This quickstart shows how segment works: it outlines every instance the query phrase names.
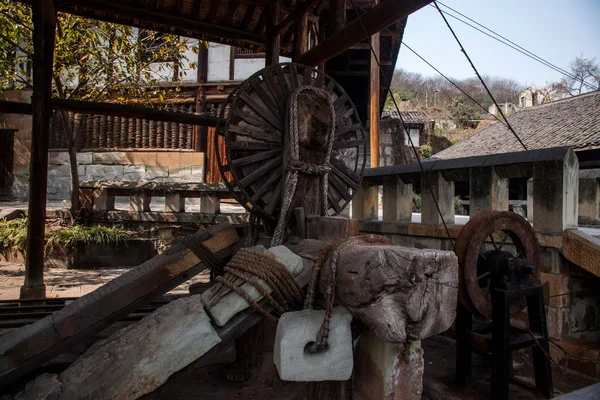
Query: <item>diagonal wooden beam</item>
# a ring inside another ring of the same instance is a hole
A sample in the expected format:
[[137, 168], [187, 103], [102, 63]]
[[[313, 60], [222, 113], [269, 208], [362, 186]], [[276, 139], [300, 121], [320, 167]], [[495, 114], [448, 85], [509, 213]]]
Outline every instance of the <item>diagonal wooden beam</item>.
[[299, 5], [291, 12], [279, 23], [274, 27], [273, 35], [278, 35], [284, 30], [293, 22], [299, 18], [315, 5], [319, 0], [305, 0]]
[[423, 7], [432, 2], [432, 0], [385, 0], [362, 15], [360, 20], [357, 19], [351, 22], [339, 31], [312, 49], [306, 52], [295, 61], [298, 63], [310, 66], [315, 66], [322, 62], [332, 58], [375, 33], [379, 32], [394, 23], [404, 18]]

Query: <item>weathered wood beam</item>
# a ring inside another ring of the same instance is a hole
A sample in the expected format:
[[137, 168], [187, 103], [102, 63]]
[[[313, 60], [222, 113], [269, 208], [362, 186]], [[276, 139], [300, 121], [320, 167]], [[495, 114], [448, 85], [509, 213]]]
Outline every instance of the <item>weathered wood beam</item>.
[[33, 106], [29, 103], [10, 101], [4, 100], [0, 100], [0, 114], [17, 114], [32, 115], [33, 111]]
[[[200, 85], [207, 83], [208, 71], [208, 50], [207, 46], [200, 44], [198, 52], [198, 59], [197, 82]], [[201, 126], [194, 126], [194, 150], [200, 152], [206, 152], [207, 148], [207, 141], [208, 131], [207, 126]], [[206, 101], [207, 99], [205, 86], [200, 86], [196, 92], [196, 99], [195, 112], [201, 114], [206, 111]]]
[[44, 262], [46, 206], [50, 118], [52, 113], [51, 100], [56, 21], [56, 14], [53, 3], [39, 0], [32, 3], [33, 33], [33, 87], [32, 108], [33, 112], [30, 163], [29, 196], [26, 251], [25, 279], [20, 291], [20, 298], [44, 298], [46, 294], [43, 276]]
[[[192, 19], [174, 16], [163, 13], [104, 0], [69, 0], [68, 2], [62, 3], [58, 3], [59, 10], [78, 15], [90, 18], [124, 24], [131, 24], [128, 19], [113, 17], [118, 15], [129, 17], [138, 21], [148, 22], [170, 28], [187, 30], [199, 34], [204, 34], [214, 36], [219, 36], [228, 39], [245, 41], [256, 44], [263, 45], [265, 40], [263, 36], [253, 33], [223, 26], [202, 22]], [[93, 13], [100, 10], [103, 14]]]
[[296, 20], [294, 38], [294, 60], [296, 60], [308, 50], [308, 14], [303, 12]]
[[316, 5], [319, 0], [305, 0], [300, 4], [291, 12], [279, 23], [277, 23], [274, 29], [274, 34], [278, 34], [285, 30], [285, 29], [297, 19], [302, 17], [303, 14], [307, 13], [310, 9]]
[[267, 23], [267, 31], [268, 39], [266, 45], [265, 66], [273, 65], [279, 63], [280, 35], [276, 28], [279, 20], [280, 8], [279, 4], [274, 4], [268, 8]]
[[337, 55], [375, 33], [404, 18], [423, 7], [432, 2], [432, 0], [385, 0], [361, 16], [361, 20], [356, 19], [319, 45], [304, 54], [295, 61], [299, 63], [310, 66], [314, 66], [331, 58]]
[[[376, 32], [371, 37], [371, 45], [373, 50], [370, 53], [370, 86], [369, 117], [370, 149], [370, 162], [371, 168], [379, 167], [380, 161], [380, 117], [381, 113], [380, 102], [380, 70], [379, 66], [380, 46], [381, 42], [380, 37], [380, 33]], [[373, 3], [376, 7], [380, 0], [374, 0]]]
[[[198, 256], [182, 244], [177, 244], [162, 254], [118, 277], [89, 294], [78, 299], [56, 312], [32, 325], [15, 330], [4, 336], [0, 346], [0, 387], [8, 383], [41, 365], [67, 349], [121, 319], [206, 269], [206, 266]], [[229, 256], [239, 239], [237, 232], [233, 227], [226, 224], [215, 226], [206, 231], [195, 233], [194, 239], [202, 242], [212, 252], [223, 258]]]
[[329, 0], [329, 18], [328, 37], [332, 36], [336, 32], [342, 29], [346, 24], [346, 10], [345, 8], [346, 4], [346, 0]]
[[55, 109], [61, 109], [84, 113], [146, 119], [159, 121], [172, 122], [195, 125], [201, 125], [215, 127], [218, 121], [217, 117], [210, 115], [198, 115], [176, 112], [153, 109], [153, 108], [135, 106], [113, 103], [91, 102], [66, 99], [53, 99], [52, 104]]

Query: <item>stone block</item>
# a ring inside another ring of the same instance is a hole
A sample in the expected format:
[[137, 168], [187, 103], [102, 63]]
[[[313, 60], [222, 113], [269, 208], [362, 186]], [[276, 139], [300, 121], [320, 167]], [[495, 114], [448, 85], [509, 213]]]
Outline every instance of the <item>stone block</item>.
[[384, 182], [383, 187], [383, 221], [393, 223], [406, 221], [410, 222], [412, 218], [413, 188], [411, 184], [404, 184], [400, 178], [396, 176], [392, 176], [387, 178]]
[[151, 180], [158, 178], [163, 178], [168, 177], [169, 173], [168, 172], [168, 167], [154, 166], [147, 166], [146, 169], [146, 179]]
[[176, 166], [169, 166], [168, 169], [168, 174], [170, 178], [188, 178], [192, 174], [192, 170], [191, 166], [184, 166], [180, 167]]
[[52, 178], [69, 177], [70, 175], [70, 166], [67, 162], [66, 164], [52, 165], [51, 164], [48, 168], [48, 178]]
[[25, 174], [13, 174], [13, 184], [11, 190], [11, 196], [17, 200], [28, 200], [29, 176]]
[[560, 339], [566, 336], [568, 332], [568, 308], [564, 308], [546, 307], [546, 314], [548, 330], [549, 337], [556, 339]]
[[121, 165], [100, 165], [95, 164], [86, 166], [86, 175], [92, 177], [92, 180], [99, 180], [108, 181], [117, 180], [121, 180], [123, 176], [124, 167]]
[[68, 152], [55, 152], [51, 151], [48, 155], [48, 164], [51, 165], [59, 165], [68, 164], [69, 162], [69, 156]]
[[330, 330], [327, 349], [312, 355], [306, 349], [306, 345], [310, 342], [315, 341], [325, 315], [325, 310], [306, 310], [284, 313], [278, 321], [273, 354], [273, 360], [277, 368], [280, 379], [287, 381], [344, 381], [351, 378], [353, 367], [353, 356], [352, 335], [350, 325], [353, 316], [343, 307], [335, 307], [330, 321]]
[[220, 213], [220, 201], [218, 197], [214, 195], [205, 195], [200, 198], [200, 212], [207, 214], [216, 214]]
[[185, 198], [178, 193], [172, 193], [166, 195], [165, 200], [165, 212], [185, 212]]
[[89, 152], [78, 152], [77, 155], [78, 164], [83, 165], [87, 165], [92, 164], [93, 160], [93, 154], [95, 153]]
[[541, 272], [541, 283], [543, 288], [545, 301], [546, 306], [550, 306], [559, 308], [564, 307], [569, 305], [569, 279], [567, 275], [563, 274], [552, 274]]
[[191, 173], [192, 175], [196, 175], [203, 176], [204, 172], [204, 166], [202, 165], [191, 165]]
[[567, 262], [559, 249], [547, 247], [542, 247], [542, 260], [541, 271], [546, 273], [557, 274], [564, 274], [568, 272]]
[[508, 178], [500, 178], [493, 167], [470, 168], [470, 197], [469, 214], [473, 216], [483, 211], [493, 210], [500, 211], [508, 211], [509, 201], [508, 182]]
[[99, 152], [93, 153], [92, 164], [114, 164], [119, 165], [130, 164], [128, 157], [126, 152]]
[[355, 353], [355, 367], [353, 379], [353, 400], [420, 400], [423, 389], [423, 377], [424, 367], [423, 352], [420, 341], [410, 342], [402, 344], [387, 342], [380, 339], [369, 330], [364, 330], [361, 334]]
[[151, 197], [145, 192], [133, 192], [130, 196], [130, 212], [149, 212], [150, 210]]
[[78, 175], [80, 178], [81, 180], [81, 177], [86, 175], [86, 166], [84, 165], [78, 165], [77, 170], [78, 168]]
[[[422, 224], [441, 225], [444, 220], [448, 224], [454, 224], [455, 220], [454, 201], [455, 191], [454, 182], [447, 182], [440, 173], [437, 172], [433, 173], [429, 173], [426, 178], [431, 186], [431, 191], [427, 189], [424, 176], [422, 180], [424, 184], [421, 196], [421, 220]], [[432, 195], [432, 191], [442, 215], [439, 213]]]
[[129, 165], [124, 167], [124, 174], [122, 178], [123, 182], [138, 182], [146, 178], [146, 166], [142, 165]]
[[82, 399], [114, 399], [133, 400], [153, 391], [163, 384], [172, 374], [182, 369], [203, 355], [221, 341], [204, 310], [199, 296], [191, 296], [170, 302], [139, 322], [120, 330], [109, 337], [96, 343], [63, 372], [58, 377], [54, 376], [46, 377], [30, 390], [27, 397], [16, 397], [27, 399], [56, 398], [77, 400]]
[[[212, 290], [208, 290], [202, 295], [202, 299], [207, 309], [208, 313], [218, 326], [224, 326], [234, 315], [250, 306], [247, 301], [236, 293], [232, 292], [223, 297], [216, 305], [210, 307], [209, 300], [212, 295]], [[276, 259], [280, 262], [296, 277], [303, 269], [302, 258], [292, 252], [284, 246], [276, 246], [267, 251], [275, 255]], [[241, 287], [253, 300], [258, 301], [263, 298], [262, 294], [250, 283], [244, 283]], [[259, 283], [271, 294], [272, 290], [263, 280], [258, 279]]]

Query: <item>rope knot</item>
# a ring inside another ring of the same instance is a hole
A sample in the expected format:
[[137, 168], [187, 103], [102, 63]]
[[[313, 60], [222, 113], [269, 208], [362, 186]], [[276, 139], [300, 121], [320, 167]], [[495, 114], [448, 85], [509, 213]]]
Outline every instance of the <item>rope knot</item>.
[[298, 160], [291, 160], [286, 167], [290, 171], [297, 171], [301, 172], [305, 174], [314, 175], [323, 175], [331, 171], [331, 166], [328, 164], [317, 164], [309, 163]]

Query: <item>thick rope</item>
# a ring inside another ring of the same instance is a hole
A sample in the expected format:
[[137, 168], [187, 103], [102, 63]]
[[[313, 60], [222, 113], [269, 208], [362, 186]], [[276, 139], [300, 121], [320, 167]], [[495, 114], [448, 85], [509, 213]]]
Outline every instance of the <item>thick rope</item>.
[[[275, 322], [279, 319], [272, 315], [251, 298], [241, 287], [246, 282], [254, 286], [275, 310], [279, 314], [299, 308], [302, 302], [303, 292], [292, 273], [271, 254], [258, 252], [244, 247], [238, 251], [224, 269], [224, 274], [215, 278], [215, 285], [212, 291], [212, 295], [209, 299], [211, 305], [215, 305], [227, 294], [234, 291], [247, 301], [249, 305], [267, 318]], [[271, 294], [258, 279], [264, 281], [272, 290]]]
[[[285, 133], [289, 135], [288, 143], [290, 152], [290, 159], [288, 163], [285, 167], [285, 183], [281, 209], [276, 227], [272, 238], [271, 246], [275, 246], [279, 245], [283, 242], [292, 201], [295, 193], [298, 180], [298, 172], [311, 175], [321, 175], [321, 185], [322, 211], [323, 215], [327, 210], [328, 198], [328, 175], [331, 168], [330, 161], [335, 135], [335, 110], [333, 101], [329, 92], [325, 90], [311, 86], [306, 85], [298, 88], [291, 93], [287, 108], [287, 117], [289, 121], [289, 126]], [[329, 107], [331, 118], [327, 139], [327, 148], [322, 165], [303, 162], [299, 158], [299, 132], [298, 97], [303, 92], [312, 92], [327, 101]]]

